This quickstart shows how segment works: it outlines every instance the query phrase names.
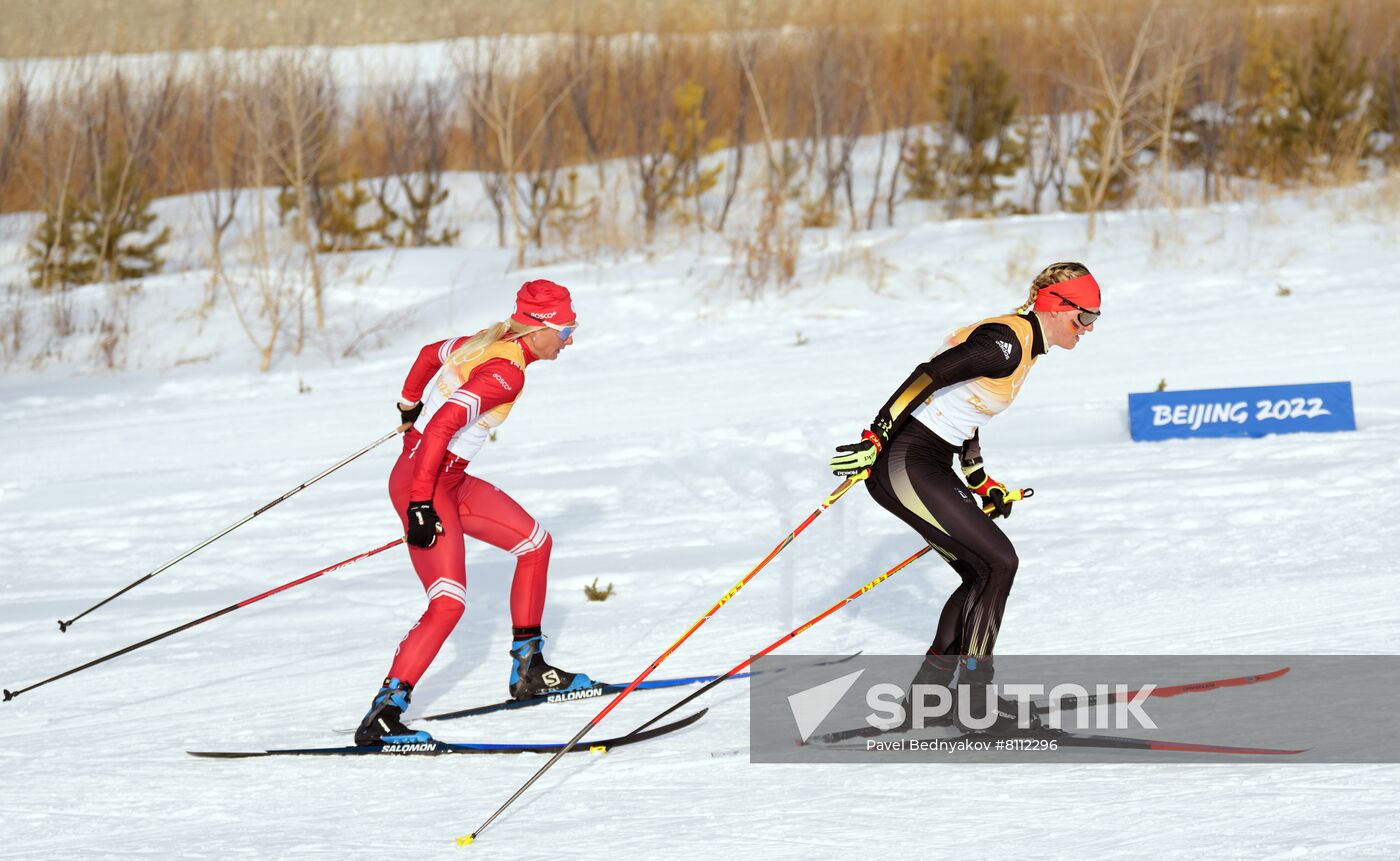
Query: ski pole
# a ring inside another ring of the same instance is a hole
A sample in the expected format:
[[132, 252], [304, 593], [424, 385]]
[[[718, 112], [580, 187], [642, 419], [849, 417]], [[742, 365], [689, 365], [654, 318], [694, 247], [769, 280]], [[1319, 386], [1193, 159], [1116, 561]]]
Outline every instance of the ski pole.
[[[933, 549], [931, 545], [926, 545], [904, 560], [822, 612], [728, 671], [682, 699], [664, 711], [633, 730], [629, 735], [640, 733], [655, 723], [742, 671], [758, 658], [766, 655], [798, 636], [824, 619], [860, 597]], [[1031, 497], [1034, 489], [1025, 488], [1008, 492], [1007, 498], [1013, 501]], [[983, 509], [990, 515], [991, 510]]]
[[377, 554], [403, 543], [405, 539], [401, 537], [386, 544], [359, 554], [320, 570], [171, 629], [28, 686], [14, 691], [3, 689], [3, 701], [7, 702], [21, 694], [128, 653], [261, 600], [347, 566], [352, 563]]
[[301, 491], [360, 457], [395, 436], [406, 427], [400, 428], [378, 439], [315, 476], [267, 503], [255, 511], [187, 550], [68, 620], [57, 621], [62, 633], [76, 621], [171, 567]]
[[469, 845], [498, 817], [563, 756], [573, 749], [581, 739], [673, 653], [700, 627], [714, 615], [755, 576], [825, 510], [833, 504], [852, 487], [869, 476], [869, 470], [847, 478], [761, 561], [699, 618], [668, 648], [623, 690], [619, 693], [523, 784], [471, 834], [458, 837], [456, 841], [459, 846]]
[[758, 658], [766, 655], [788, 642], [874, 588], [933, 549], [931, 545], [926, 545], [907, 558], [843, 598], [819, 614], [740, 663], [639, 726], [627, 735], [638, 734], [665, 717], [742, 671]]
[[[1035, 493], [1032, 487], [1009, 490], [1004, 498], [1008, 502], [1013, 502], [1032, 497]], [[989, 504], [983, 507], [984, 513], [990, 516], [996, 511], [995, 505]]]
[[[734, 667], [636, 728], [629, 735], [635, 735], [742, 671], [758, 658], [767, 655], [874, 588], [933, 549], [931, 545], [927, 545], [893, 567], [859, 588], [819, 614]], [[1009, 492], [1007, 498], [1013, 501], [1033, 496], [1033, 489], [1025, 488]], [[994, 507], [988, 506], [986, 513], [990, 514]]]

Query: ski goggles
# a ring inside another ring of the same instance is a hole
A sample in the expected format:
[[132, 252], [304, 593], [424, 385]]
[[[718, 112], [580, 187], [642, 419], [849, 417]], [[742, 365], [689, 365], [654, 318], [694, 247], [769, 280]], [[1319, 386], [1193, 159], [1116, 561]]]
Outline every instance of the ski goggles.
[[1101, 310], [1088, 310], [1071, 301], [1060, 294], [1053, 291], [1046, 291], [1048, 294], [1054, 296], [1065, 304], [1078, 311], [1077, 321], [1081, 327], [1087, 327], [1094, 324], [1101, 315]]
[[543, 326], [556, 331], [561, 341], [566, 341], [574, 334], [578, 324], [575, 322], [562, 326], [548, 322], [533, 314], [526, 314], [533, 320]]

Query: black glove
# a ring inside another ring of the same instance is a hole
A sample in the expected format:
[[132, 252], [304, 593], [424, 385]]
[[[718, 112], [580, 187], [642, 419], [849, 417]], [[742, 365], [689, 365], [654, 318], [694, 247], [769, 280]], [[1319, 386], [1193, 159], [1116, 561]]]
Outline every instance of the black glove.
[[1008, 497], [1009, 493], [1005, 485], [990, 478], [987, 474], [979, 459], [963, 463], [963, 469], [967, 483], [970, 489], [982, 498], [984, 511], [990, 505], [989, 516], [994, 519], [998, 517], [1009, 518], [1013, 503]]
[[405, 431], [414, 424], [424, 408], [421, 401], [405, 409], [401, 401], [397, 405], [401, 419], [401, 430]]
[[421, 548], [430, 548], [435, 542], [438, 534], [442, 532], [441, 522], [430, 501], [410, 502], [406, 510], [407, 528], [405, 539], [409, 545]]

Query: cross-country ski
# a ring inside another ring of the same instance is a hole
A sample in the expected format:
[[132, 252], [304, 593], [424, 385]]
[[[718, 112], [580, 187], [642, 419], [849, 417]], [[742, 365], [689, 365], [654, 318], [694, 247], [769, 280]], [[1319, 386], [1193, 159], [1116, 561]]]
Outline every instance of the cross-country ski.
[[[407, 742], [324, 748], [283, 749], [259, 751], [190, 751], [190, 756], [228, 759], [274, 756], [309, 756], [374, 755], [396, 756], [423, 755], [553, 753], [564, 747], [564, 742], [529, 743], [517, 742], [496, 742], [456, 743], [434, 740], [425, 742]], [[688, 717], [641, 732], [588, 741], [573, 748], [572, 752], [606, 753], [612, 749], [645, 741], [683, 729], [698, 721], [707, 711], [702, 709]]]

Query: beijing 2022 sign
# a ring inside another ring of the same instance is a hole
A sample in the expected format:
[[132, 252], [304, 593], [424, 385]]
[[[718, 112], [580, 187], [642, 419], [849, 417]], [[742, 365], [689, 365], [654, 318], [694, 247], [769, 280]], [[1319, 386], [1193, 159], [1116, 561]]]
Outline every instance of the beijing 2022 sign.
[[1237, 436], [1256, 437], [1280, 433], [1347, 431], [1356, 429], [1350, 382], [1335, 382], [1295, 385], [1141, 393], [1129, 394], [1129, 413], [1132, 438], [1140, 442], [1177, 438]]

